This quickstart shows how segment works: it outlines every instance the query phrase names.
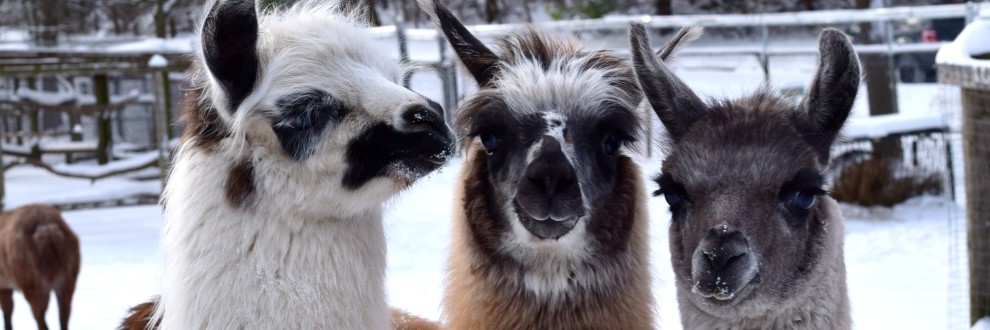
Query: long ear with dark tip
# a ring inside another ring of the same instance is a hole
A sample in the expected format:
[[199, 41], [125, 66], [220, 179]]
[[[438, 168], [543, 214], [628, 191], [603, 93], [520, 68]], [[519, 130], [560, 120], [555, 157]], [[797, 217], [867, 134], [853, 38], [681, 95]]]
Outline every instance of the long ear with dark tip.
[[467, 29], [449, 10], [440, 0], [418, 0], [419, 7], [429, 15], [438, 29], [442, 31], [462, 62], [480, 86], [487, 86], [492, 82], [498, 71], [498, 57], [471, 33]]
[[704, 28], [700, 26], [684, 26], [668, 40], [662, 48], [656, 54], [661, 60], [668, 63], [673, 61], [677, 53], [693, 41], [703, 36]]
[[839, 30], [828, 28], [822, 32], [819, 40], [820, 54], [817, 72], [802, 103], [803, 108], [809, 114], [810, 126], [803, 132], [806, 138], [819, 152], [823, 164], [828, 161], [830, 147], [849, 116], [858, 91], [861, 75], [860, 66], [857, 55], [848, 37]]
[[703, 113], [705, 106], [693, 91], [670, 71], [653, 53], [645, 28], [642, 24], [632, 23], [630, 31], [630, 40], [633, 62], [639, 83], [647, 99], [668, 131], [672, 140], [676, 143], [687, 130]]
[[202, 31], [202, 45], [207, 68], [224, 89], [227, 99], [229, 110], [232, 114], [252, 90], [256, 80], [259, 63], [256, 48], [256, 44], [258, 37], [258, 23], [254, 0], [219, 0], [214, 5], [205, 19]]

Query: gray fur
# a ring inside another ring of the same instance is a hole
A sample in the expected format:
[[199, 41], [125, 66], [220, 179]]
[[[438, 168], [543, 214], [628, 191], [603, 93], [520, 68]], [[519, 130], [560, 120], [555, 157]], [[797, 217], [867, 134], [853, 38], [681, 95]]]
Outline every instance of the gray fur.
[[704, 32], [704, 28], [700, 26], [684, 26], [674, 35], [668, 41], [656, 54], [660, 59], [666, 62], [671, 62], [676, 58], [676, 54], [680, 53], [681, 49], [685, 47], [692, 42], [700, 38]]
[[[671, 207], [670, 247], [683, 326], [687, 329], [849, 329], [852, 325], [846, 283], [843, 249], [844, 225], [836, 203], [822, 189], [827, 170], [828, 150], [851, 111], [860, 79], [859, 65], [854, 50], [846, 37], [836, 30], [826, 28], [820, 40], [821, 60], [809, 94], [798, 106], [763, 87], [749, 97], [704, 104], [652, 54], [643, 28], [634, 24], [631, 34], [634, 61], [640, 83], [671, 136], [672, 144], [662, 164], [662, 174], [657, 180]], [[800, 203], [813, 195], [810, 205]]]

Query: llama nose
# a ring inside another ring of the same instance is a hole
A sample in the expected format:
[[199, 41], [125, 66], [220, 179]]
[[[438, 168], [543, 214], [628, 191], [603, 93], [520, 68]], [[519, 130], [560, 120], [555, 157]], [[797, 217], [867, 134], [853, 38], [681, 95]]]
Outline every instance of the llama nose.
[[440, 130], [445, 124], [442, 117], [442, 108], [439, 108], [439, 105], [432, 105], [414, 104], [405, 107], [402, 111], [402, 116], [403, 124], [412, 131], [425, 130]]
[[737, 230], [730, 230], [722, 225], [708, 230], [704, 239], [708, 246], [702, 251], [714, 271], [725, 269], [729, 264], [745, 255], [749, 249], [748, 241], [741, 231]]
[[527, 194], [545, 200], [545, 214], [532, 214], [537, 219], [549, 217], [554, 220], [564, 220], [572, 218], [583, 211], [580, 192], [575, 170], [563, 153], [558, 140], [550, 137], [545, 137], [542, 142], [541, 151], [527, 168], [525, 175], [526, 181], [523, 186], [527, 188]]
[[453, 141], [452, 135], [443, 118], [443, 110], [436, 102], [428, 101], [429, 105], [417, 104], [408, 106], [403, 110], [401, 118], [403, 122], [402, 125], [406, 131], [413, 132], [427, 132], [435, 136], [437, 139], [445, 141]]

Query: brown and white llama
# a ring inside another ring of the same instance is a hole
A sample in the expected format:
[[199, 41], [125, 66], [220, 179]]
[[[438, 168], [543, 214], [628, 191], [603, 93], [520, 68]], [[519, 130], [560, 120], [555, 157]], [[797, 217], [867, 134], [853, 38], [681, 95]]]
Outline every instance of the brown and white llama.
[[446, 36], [465, 67], [477, 81], [480, 90], [465, 99], [455, 115], [455, 130], [461, 139], [465, 157], [456, 190], [452, 237], [443, 302], [443, 327], [453, 329], [653, 329], [656, 315], [649, 263], [647, 197], [638, 166], [623, 148], [642, 138], [643, 119], [635, 112], [642, 98], [632, 69], [625, 61], [608, 51], [583, 49], [576, 41], [528, 30], [499, 39], [498, 53], [491, 51], [462, 25], [440, 1], [420, 0], [420, 4]]
[[274, 329], [386, 329], [392, 326], [384, 285], [386, 248], [382, 221], [383, 203], [444, 163], [455, 151], [454, 137], [443, 120], [442, 110], [436, 103], [395, 83], [401, 78], [399, 65], [383, 49], [379, 48], [354, 15], [341, 14], [340, 4], [305, 0], [289, 8], [258, 13], [253, 0], [227, 0], [208, 4], [201, 32], [201, 49], [196, 59], [183, 120], [186, 125], [164, 193], [165, 216], [161, 241], [165, 254], [162, 294], [150, 323], [165, 329], [241, 328]]
[[20, 290], [29, 304], [39, 329], [48, 329], [45, 318], [51, 292], [55, 292], [59, 313], [60, 327], [64, 330], [68, 329], [68, 323], [71, 311], [71, 304], [80, 267], [80, 251], [78, 238], [63, 219], [59, 210], [51, 205], [31, 204], [0, 214], [0, 306], [3, 310], [5, 329], [12, 330], [13, 296], [14, 290]]
[[795, 104], [764, 88], [745, 98], [705, 103], [652, 54], [643, 25], [634, 25], [631, 32], [631, 46], [638, 79], [649, 101], [669, 133], [670, 146], [657, 181], [671, 211], [670, 248], [683, 326], [687, 329], [850, 329], [851, 321], [843, 255], [843, 221], [836, 202], [825, 193], [824, 182], [832, 145], [851, 110], [861, 77], [856, 54], [846, 35], [835, 29], [825, 29], [820, 36], [820, 60], [815, 78], [801, 104]]

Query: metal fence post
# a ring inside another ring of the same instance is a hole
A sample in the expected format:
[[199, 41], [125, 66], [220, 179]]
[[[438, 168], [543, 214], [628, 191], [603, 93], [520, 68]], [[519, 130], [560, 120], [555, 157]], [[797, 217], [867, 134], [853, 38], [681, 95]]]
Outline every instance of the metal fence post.
[[763, 39], [760, 57], [760, 63], [762, 68], [764, 72], [764, 83], [769, 83], [770, 79], [769, 68], [768, 52], [769, 38], [769, 29], [762, 14], [760, 17], [761, 22], [762, 38]]

